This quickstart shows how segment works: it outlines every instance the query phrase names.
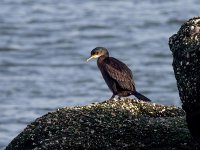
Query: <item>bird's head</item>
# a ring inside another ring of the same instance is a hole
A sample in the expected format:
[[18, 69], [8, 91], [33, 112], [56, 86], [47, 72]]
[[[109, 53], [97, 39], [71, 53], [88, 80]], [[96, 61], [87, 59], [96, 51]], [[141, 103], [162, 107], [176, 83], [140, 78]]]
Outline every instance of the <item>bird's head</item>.
[[108, 57], [109, 55], [108, 50], [106, 48], [102, 47], [98, 47], [94, 48], [91, 52], [91, 56], [86, 60], [88, 61], [94, 58], [100, 58], [98, 57], [103, 56]]

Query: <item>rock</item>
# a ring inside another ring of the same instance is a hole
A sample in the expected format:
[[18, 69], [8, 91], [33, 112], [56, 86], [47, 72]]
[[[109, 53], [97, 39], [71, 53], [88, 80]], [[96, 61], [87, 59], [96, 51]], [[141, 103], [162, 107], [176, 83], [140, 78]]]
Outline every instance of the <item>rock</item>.
[[173, 66], [179, 92], [180, 98], [181, 99], [183, 108], [186, 112], [186, 120], [190, 131], [194, 138], [195, 137], [200, 143], [200, 17], [196, 17], [189, 20], [182, 25], [178, 32], [171, 37], [170, 37], [169, 41], [169, 45], [171, 50], [173, 54]]
[[60, 109], [54, 112], [51, 112], [37, 119], [25, 128], [23, 132], [18, 135], [7, 147], [6, 150], [40, 150], [84, 149], [107, 149], [111, 150], [122, 149], [149, 149], [147, 150], [156, 149], [195, 149], [200, 148], [198, 144], [195, 145], [186, 126], [185, 118], [185, 114], [182, 109], [172, 106], [166, 106], [129, 99], [125, 99], [118, 101], [109, 101], [102, 103], [97, 103], [85, 106], [69, 108], [68, 107]]

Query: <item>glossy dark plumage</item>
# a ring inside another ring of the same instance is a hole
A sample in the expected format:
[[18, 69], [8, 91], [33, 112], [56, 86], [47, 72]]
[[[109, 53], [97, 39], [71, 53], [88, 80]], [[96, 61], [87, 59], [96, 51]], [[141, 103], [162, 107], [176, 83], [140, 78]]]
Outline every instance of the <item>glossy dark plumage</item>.
[[138, 99], [146, 101], [150, 101], [148, 98], [136, 91], [134, 82], [132, 72], [127, 66], [127, 65], [113, 57], [109, 57], [109, 54], [106, 48], [102, 47], [97, 47], [91, 51], [91, 57], [87, 60], [89, 60], [92, 58], [98, 58], [97, 63], [98, 66], [101, 72], [103, 77], [109, 88], [112, 92], [113, 94], [111, 98], [110, 99], [114, 98], [116, 96], [114, 95], [118, 95], [120, 97], [124, 97], [132, 95], [136, 96]]

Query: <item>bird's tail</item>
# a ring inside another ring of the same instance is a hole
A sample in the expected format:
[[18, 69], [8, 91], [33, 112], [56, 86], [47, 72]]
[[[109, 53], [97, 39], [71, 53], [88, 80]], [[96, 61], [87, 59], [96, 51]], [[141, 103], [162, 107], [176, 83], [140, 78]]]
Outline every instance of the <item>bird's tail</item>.
[[140, 93], [136, 91], [135, 92], [134, 90], [133, 95], [139, 99], [139, 100], [148, 101], [150, 102], [151, 100]]

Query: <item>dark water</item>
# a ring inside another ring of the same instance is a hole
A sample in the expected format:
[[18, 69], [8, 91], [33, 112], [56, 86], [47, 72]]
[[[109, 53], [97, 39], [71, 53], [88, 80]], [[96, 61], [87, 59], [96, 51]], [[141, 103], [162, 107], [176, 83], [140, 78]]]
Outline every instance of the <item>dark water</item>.
[[41, 0], [37, 1], [33, 0], [1, 0], [0, 5], [0, 112], [0, 149], [2, 149], [29, 123], [40, 116], [59, 107], [79, 105], [84, 105], [92, 102], [104, 100], [110, 97], [111, 93], [105, 84], [96, 65], [96, 60], [86, 63], [85, 58], [89, 56], [91, 50], [97, 46], [103, 46], [108, 48], [112, 56], [118, 58], [126, 63], [134, 73], [137, 89], [157, 103], [181, 106], [171, 65], [172, 57], [168, 47], [168, 38], [179, 29], [180, 25], [186, 20], [199, 14], [200, 1], [196, 0], [171, 0], [167, 1], [153, 0], [146, 1], [132, 0], [120, 0], [100, 1], [88, 0], [84, 1], [80, 0]]

